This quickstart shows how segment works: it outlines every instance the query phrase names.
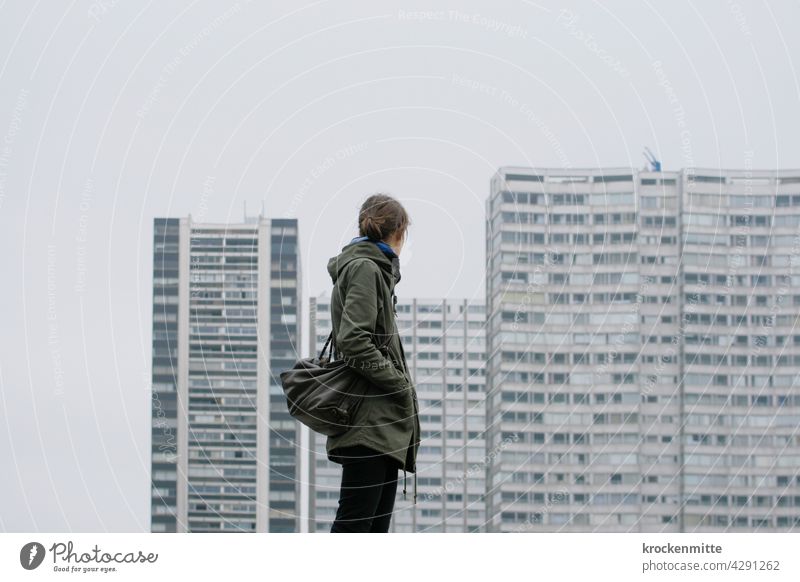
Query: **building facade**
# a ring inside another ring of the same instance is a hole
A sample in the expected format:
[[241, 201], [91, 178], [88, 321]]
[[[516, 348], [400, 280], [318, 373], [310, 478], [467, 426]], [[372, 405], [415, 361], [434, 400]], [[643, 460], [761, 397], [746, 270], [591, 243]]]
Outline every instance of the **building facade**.
[[[400, 471], [397, 496], [390, 532], [482, 532], [486, 518], [483, 495], [485, 490], [485, 307], [483, 303], [464, 300], [433, 300], [417, 299], [403, 300], [397, 299], [397, 325], [417, 391], [420, 409], [421, 441], [418, 460], [418, 494], [416, 507], [413, 503], [413, 474], [408, 474], [406, 500], [402, 497], [403, 475]], [[328, 532], [335, 517], [341, 480], [341, 466], [327, 460], [325, 436], [313, 433], [314, 453], [310, 498], [313, 504], [311, 531]], [[310, 351], [318, 354], [331, 331], [329, 295], [310, 298]]]
[[262, 216], [246, 218], [242, 224], [196, 224], [189, 218], [157, 218], [154, 223], [152, 461], [151, 531], [156, 532], [201, 532], [214, 531], [287, 532], [300, 530], [300, 473], [308, 460], [299, 444], [299, 425], [288, 413], [278, 373], [294, 364], [300, 343], [300, 268], [297, 219], [269, 219]]
[[649, 172], [622, 168], [575, 170], [503, 167], [494, 175], [486, 207], [487, 393], [487, 451], [491, 451], [487, 476], [487, 531], [783, 531], [800, 525], [800, 386], [800, 336], [793, 331], [800, 311], [800, 275], [798, 259], [800, 224], [800, 172], [686, 170], [674, 172]]

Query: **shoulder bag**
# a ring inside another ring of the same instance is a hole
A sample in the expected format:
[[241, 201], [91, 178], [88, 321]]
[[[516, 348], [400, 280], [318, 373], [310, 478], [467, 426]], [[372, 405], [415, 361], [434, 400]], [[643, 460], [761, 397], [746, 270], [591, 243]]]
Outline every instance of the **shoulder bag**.
[[[354, 417], [369, 387], [369, 380], [349, 366], [343, 359], [331, 359], [331, 351], [338, 353], [335, 349], [332, 330], [319, 355], [301, 359], [291, 368], [280, 373], [281, 383], [286, 397], [290, 415], [316, 432], [329, 436], [335, 436], [344, 432], [351, 428]], [[384, 344], [378, 348], [383, 350], [388, 344], [391, 335]], [[331, 349], [326, 357], [325, 352], [330, 343]]]

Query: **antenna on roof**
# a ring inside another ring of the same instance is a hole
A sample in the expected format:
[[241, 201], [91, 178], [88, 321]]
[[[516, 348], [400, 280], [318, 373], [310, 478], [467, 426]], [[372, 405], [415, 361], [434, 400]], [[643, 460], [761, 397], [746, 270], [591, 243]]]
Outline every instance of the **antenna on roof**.
[[662, 167], [661, 161], [657, 159], [651, 150], [646, 146], [645, 146], [643, 154], [649, 164], [650, 171], [655, 172], [660, 172]]

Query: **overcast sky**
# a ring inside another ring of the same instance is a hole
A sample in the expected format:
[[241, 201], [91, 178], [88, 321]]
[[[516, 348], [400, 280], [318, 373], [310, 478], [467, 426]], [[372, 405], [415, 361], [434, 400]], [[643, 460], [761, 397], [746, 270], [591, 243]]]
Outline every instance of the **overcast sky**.
[[414, 222], [403, 254], [399, 297], [484, 298], [484, 205], [491, 176], [503, 164], [559, 167], [642, 166], [645, 144], [658, 153], [666, 167], [793, 168], [800, 166], [799, 3], [795, 1], [611, 2], [302, 2], [151, 2], [123, 0], [34, 1], [14, 0], [0, 3], [0, 330], [0, 467], [0, 531], [146, 531], [149, 523], [149, 471], [152, 218], [191, 215], [205, 221], [241, 221], [244, 202], [255, 212], [263, 203], [269, 217], [299, 217], [304, 299], [330, 289], [325, 264], [356, 232], [356, 212], [366, 194], [384, 190], [404, 201]]

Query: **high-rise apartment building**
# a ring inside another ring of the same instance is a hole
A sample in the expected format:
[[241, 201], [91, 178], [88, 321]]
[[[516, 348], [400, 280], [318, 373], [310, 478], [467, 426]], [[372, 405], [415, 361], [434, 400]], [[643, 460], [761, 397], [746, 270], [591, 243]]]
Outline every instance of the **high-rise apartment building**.
[[800, 172], [692, 170], [653, 172], [623, 168], [576, 170], [503, 167], [494, 175], [486, 208], [487, 290], [487, 531], [783, 531], [800, 526], [800, 337], [794, 329], [800, 312]]
[[[407, 497], [402, 499], [403, 475], [400, 471], [397, 497], [390, 532], [482, 532], [486, 517], [483, 497], [485, 488], [485, 307], [483, 303], [464, 300], [397, 299], [397, 325], [418, 395], [420, 409], [421, 441], [418, 460], [418, 494], [416, 506], [412, 502], [412, 475], [408, 474]], [[328, 532], [336, 515], [342, 467], [327, 460], [325, 436], [315, 433], [310, 498], [313, 505], [311, 531]], [[310, 350], [318, 354], [330, 332], [330, 295], [310, 299]]]
[[288, 413], [278, 372], [295, 364], [300, 343], [300, 266], [297, 219], [271, 219], [258, 215], [236, 224], [199, 224], [190, 218], [158, 218], [154, 221], [152, 419], [152, 532], [220, 531], [287, 532], [300, 530], [300, 472], [307, 461], [299, 445], [299, 425]]

